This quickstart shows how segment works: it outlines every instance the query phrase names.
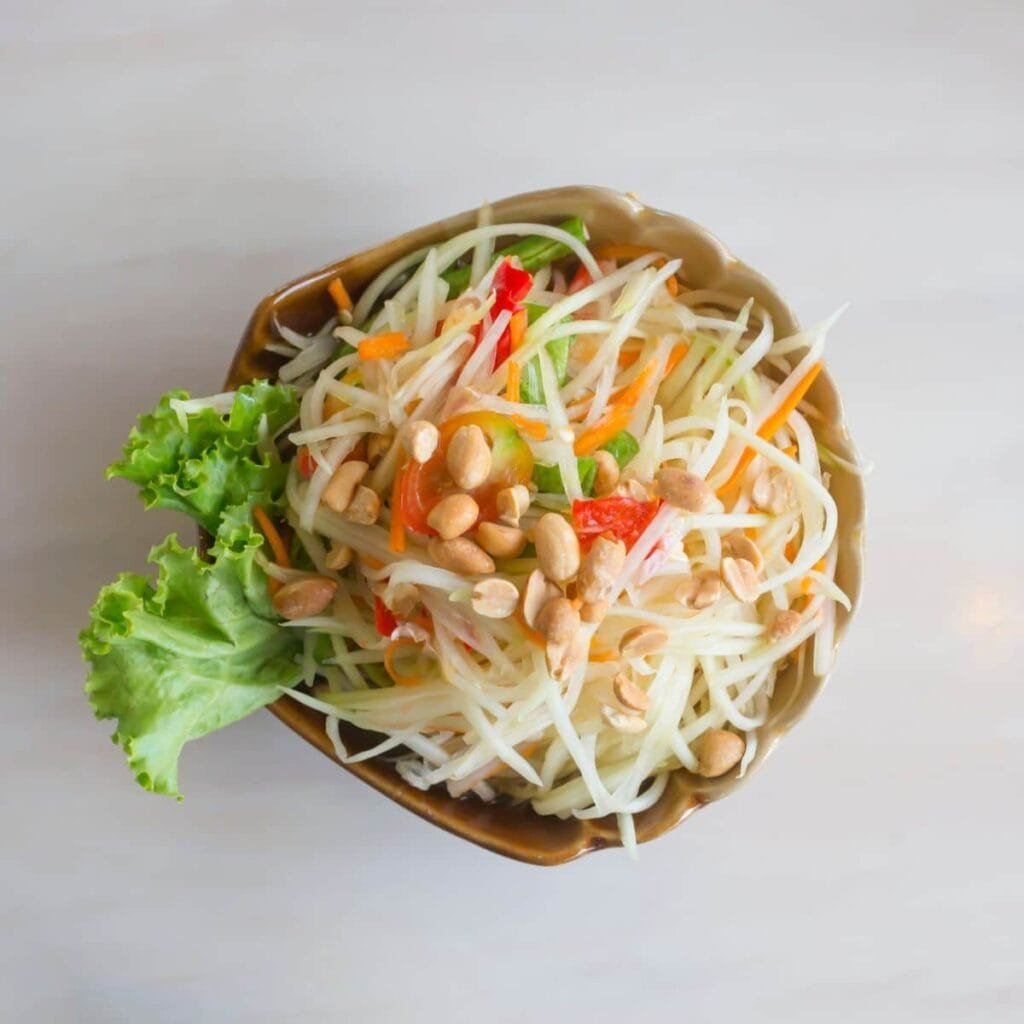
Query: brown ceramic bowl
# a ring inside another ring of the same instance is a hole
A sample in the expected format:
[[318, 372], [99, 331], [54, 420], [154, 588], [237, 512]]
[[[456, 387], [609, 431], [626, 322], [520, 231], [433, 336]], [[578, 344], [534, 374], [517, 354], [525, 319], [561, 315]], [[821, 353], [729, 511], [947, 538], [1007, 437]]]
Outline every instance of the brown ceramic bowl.
[[[752, 296], [772, 315], [778, 337], [795, 332], [797, 319], [770, 282], [733, 257], [715, 237], [688, 219], [646, 207], [634, 199], [600, 187], [565, 187], [510, 197], [493, 204], [495, 222], [529, 221], [556, 223], [574, 214], [584, 217], [594, 242], [614, 241], [636, 243], [682, 257], [688, 285], [722, 290], [744, 299]], [[538, 816], [528, 806], [488, 805], [471, 797], [452, 799], [442, 788], [423, 793], [407, 785], [385, 759], [341, 766], [412, 812], [474, 843], [517, 860], [540, 865], [560, 864], [597, 849], [620, 845], [614, 819], [582, 821]], [[476, 225], [475, 209], [418, 229], [303, 276], [262, 299], [251, 317], [227, 375], [228, 388], [258, 377], [273, 377], [280, 359], [264, 348], [275, 337], [273, 319], [307, 334], [320, 327], [335, 311], [325, 286], [332, 277], [339, 274], [355, 297], [381, 269], [414, 249], [437, 243]], [[677, 769], [659, 803], [636, 817], [637, 840], [644, 843], [675, 827], [694, 810], [733, 791], [763, 761], [780, 737], [803, 715], [826, 681], [808, 673], [799, 681], [793, 665], [779, 677], [768, 719], [759, 731], [758, 754], [742, 781], [735, 772], [711, 781]], [[830, 488], [840, 510], [837, 580], [856, 607], [861, 587], [864, 498], [861, 478], [842, 473], [834, 475]], [[807, 398], [825, 413], [826, 425], [818, 430], [819, 439], [847, 459], [856, 459], [835, 384], [825, 371], [816, 380]], [[330, 758], [336, 759], [321, 714], [284, 697], [269, 708], [279, 719]], [[341, 734], [348, 750], [355, 752], [369, 747], [380, 738], [342, 723]], [[843, 637], [851, 616], [839, 608], [835, 642]]]

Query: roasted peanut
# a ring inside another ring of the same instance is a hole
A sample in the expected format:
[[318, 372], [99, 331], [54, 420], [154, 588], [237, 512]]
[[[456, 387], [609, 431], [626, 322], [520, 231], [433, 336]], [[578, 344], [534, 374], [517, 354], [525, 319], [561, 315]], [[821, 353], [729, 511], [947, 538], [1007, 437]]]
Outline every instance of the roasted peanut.
[[443, 498], [431, 511], [427, 517], [427, 522], [445, 541], [463, 534], [473, 526], [479, 515], [478, 503], [468, 494], [456, 493]]
[[676, 596], [684, 608], [691, 610], [701, 610], [711, 606], [719, 599], [721, 592], [721, 577], [712, 571], [703, 571], [684, 580], [676, 590]]
[[325, 559], [325, 564], [327, 568], [337, 571], [344, 569], [352, 562], [353, 556], [353, 550], [350, 546], [334, 542]]
[[768, 638], [772, 643], [790, 636], [800, 627], [801, 617], [798, 613], [792, 610], [779, 610], [768, 629]]
[[515, 585], [508, 580], [493, 578], [478, 582], [473, 587], [471, 605], [478, 614], [490, 618], [506, 618], [514, 612], [519, 599], [519, 593]]
[[614, 491], [616, 495], [630, 498], [635, 501], [646, 502], [650, 500], [651, 496], [647, 488], [639, 481], [632, 478], [618, 484]]
[[788, 507], [792, 498], [792, 482], [788, 475], [775, 467], [771, 467], [758, 475], [754, 482], [751, 495], [753, 503], [758, 507], [773, 514], [780, 514]]
[[571, 640], [580, 627], [580, 614], [570, 601], [563, 597], [554, 597], [541, 608], [536, 620], [538, 630], [548, 643], [563, 644]]
[[337, 581], [321, 576], [309, 576], [285, 584], [273, 595], [272, 602], [279, 615], [289, 620], [298, 620], [319, 614], [331, 603], [338, 586]]
[[619, 649], [620, 655], [625, 658], [637, 658], [659, 651], [666, 645], [668, 637], [664, 629], [650, 624], [645, 624], [633, 628], [624, 633], [620, 640]]
[[603, 600], [591, 603], [582, 603], [580, 610], [581, 620], [589, 624], [598, 624], [604, 619], [608, 612], [609, 604], [607, 600]]
[[593, 456], [596, 466], [593, 488], [596, 497], [604, 497], [611, 494], [615, 489], [618, 483], [620, 475], [620, 468], [614, 456], [609, 452], [602, 450], [597, 450]]
[[545, 658], [548, 669], [553, 679], [561, 682], [569, 677], [582, 665], [587, 661], [588, 647], [585, 636], [581, 633], [577, 632], [571, 640], [556, 644], [548, 642], [545, 647]]
[[325, 489], [321, 499], [322, 503], [337, 513], [344, 513], [353, 499], [354, 494], [368, 470], [368, 463], [361, 461], [355, 460], [341, 463], [335, 471]]
[[431, 422], [424, 420], [417, 420], [408, 424], [403, 434], [403, 444], [410, 457], [417, 463], [424, 463], [432, 457], [437, 448], [439, 436], [437, 427]]
[[600, 535], [593, 543], [589, 551], [582, 561], [577, 582], [577, 595], [582, 602], [590, 604], [605, 601], [610, 594], [615, 581], [622, 569], [626, 555], [625, 545], [622, 541]]
[[516, 485], [500, 490], [496, 496], [496, 506], [500, 523], [510, 526], [518, 526], [521, 517], [530, 506], [530, 493], [526, 486], [521, 484]]
[[620, 673], [616, 675], [613, 681], [613, 691], [620, 704], [630, 712], [644, 712], [650, 707], [650, 699], [646, 691]]
[[517, 557], [522, 551], [526, 544], [526, 535], [522, 529], [495, 523], [485, 522], [480, 524], [476, 532], [476, 541], [482, 548], [494, 557], [504, 559]]
[[698, 760], [697, 773], [704, 777], [713, 778], [721, 776], [733, 768], [741, 759], [745, 750], [745, 741], [735, 733], [722, 729], [711, 729], [698, 738], [693, 747]]
[[687, 512], [698, 513], [705, 510], [715, 498], [709, 485], [701, 477], [680, 468], [666, 467], [659, 471], [656, 478], [656, 493], [669, 503]]
[[646, 721], [638, 715], [625, 713], [608, 705], [602, 705], [601, 710], [602, 716], [609, 725], [618, 732], [629, 734], [636, 734], [644, 731], [647, 726]]
[[524, 621], [532, 628], [536, 628], [537, 620], [540, 610], [552, 599], [561, 595], [557, 587], [546, 578], [540, 569], [535, 569], [530, 573], [523, 591], [522, 613]]
[[763, 571], [764, 565], [763, 555], [757, 545], [740, 529], [727, 534], [723, 541], [723, 553], [738, 559], [744, 559], [751, 563], [758, 575]]
[[381, 506], [380, 499], [376, 492], [369, 487], [360, 484], [343, 514], [346, 519], [357, 524], [370, 525], [374, 523], [379, 515]]
[[754, 601], [758, 593], [757, 575], [752, 564], [745, 559], [740, 558], [724, 557], [721, 564], [721, 576], [726, 586], [737, 600], [746, 603], [750, 603]]
[[569, 579], [577, 573], [580, 567], [580, 547], [578, 539], [570, 524], [560, 514], [551, 512], [542, 515], [534, 531], [534, 543], [536, 547], [539, 567], [548, 578], [560, 583]]
[[488, 574], [495, 571], [495, 565], [490, 556], [474, 542], [464, 536], [448, 540], [432, 539], [428, 544], [428, 553], [436, 564], [451, 571], [464, 574]]
[[486, 437], [480, 427], [475, 424], [459, 427], [450, 441], [446, 454], [446, 464], [450, 475], [457, 486], [465, 490], [471, 490], [479, 486], [487, 479], [491, 469], [491, 454]]

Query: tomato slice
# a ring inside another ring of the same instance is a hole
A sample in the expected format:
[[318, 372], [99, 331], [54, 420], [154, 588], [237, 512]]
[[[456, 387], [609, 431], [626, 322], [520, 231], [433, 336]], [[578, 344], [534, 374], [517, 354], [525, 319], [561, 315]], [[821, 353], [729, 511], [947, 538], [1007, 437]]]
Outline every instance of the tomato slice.
[[374, 609], [375, 625], [378, 633], [384, 637], [389, 637], [398, 624], [398, 620], [383, 602], [379, 596], [374, 596]]
[[449, 442], [459, 428], [468, 425], [478, 425], [491, 443], [492, 469], [489, 477], [481, 486], [470, 492], [480, 508], [479, 521], [496, 519], [496, 495], [503, 489], [520, 483], [525, 484], [531, 479], [533, 468], [533, 454], [510, 419], [497, 413], [482, 411], [457, 415], [439, 425], [439, 443], [435, 454], [425, 463], [407, 462], [401, 482], [401, 498], [404, 524], [410, 529], [426, 536], [435, 536], [436, 532], [428, 524], [427, 517], [435, 505], [446, 495], [460, 491], [447, 472], [446, 455]]
[[622, 496], [613, 496], [604, 498], [573, 501], [572, 512], [575, 529], [583, 549], [587, 550], [597, 537], [607, 533], [623, 541], [628, 549], [632, 547], [656, 515], [661, 505], [659, 499], [645, 502]]
[[306, 446], [302, 446], [298, 448], [296, 456], [299, 474], [307, 479], [312, 477], [316, 468], [316, 464], [311, 454]]

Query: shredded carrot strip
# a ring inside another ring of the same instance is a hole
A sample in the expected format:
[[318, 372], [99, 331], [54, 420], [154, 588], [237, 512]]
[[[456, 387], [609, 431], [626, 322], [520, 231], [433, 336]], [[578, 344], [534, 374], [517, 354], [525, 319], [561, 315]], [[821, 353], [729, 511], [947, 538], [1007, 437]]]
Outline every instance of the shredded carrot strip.
[[632, 408], [616, 405], [595, 422], [591, 427], [583, 431], [576, 439], [574, 445], [574, 454], [579, 455], [587, 455], [601, 446], [622, 430], [626, 429], [632, 414]]
[[798, 539], [795, 537], [787, 543], [784, 551], [786, 559], [790, 562], [793, 562], [797, 554], [798, 554], [800, 545]]
[[657, 363], [649, 362], [635, 379], [620, 392], [608, 409], [591, 427], [581, 433], [576, 439], [573, 450], [577, 456], [588, 454], [598, 448], [627, 426], [633, 413], [633, 406], [654, 372]]
[[[272, 550], [276, 563], [284, 568], [291, 568], [291, 561], [287, 546], [277, 529], [261, 507], [254, 505], [253, 512], [254, 518]], [[267, 591], [272, 596], [279, 590], [282, 585], [281, 581], [268, 576]]]
[[389, 549], [395, 553], [405, 552], [406, 547], [406, 539], [402, 498], [402, 486], [404, 471], [404, 463], [400, 463], [395, 474], [391, 495], [389, 537]]
[[512, 414], [510, 418], [516, 426], [519, 432], [537, 440], [543, 440], [547, 435], [547, 427], [543, 422], [532, 420], [518, 414]]
[[796, 445], [789, 445], [782, 449], [783, 454], [791, 458], [796, 457], [798, 449]]
[[665, 282], [666, 288], [670, 295], [674, 297], [678, 295], [679, 290], [679, 286], [678, 282], [674, 276], [667, 278]]
[[528, 317], [526, 309], [521, 309], [512, 314], [508, 327], [510, 339], [510, 351], [515, 353], [521, 345], [527, 327]]
[[385, 358], [393, 358], [409, 350], [411, 346], [405, 334], [401, 332], [390, 332], [367, 338], [358, 343], [358, 355], [361, 360], [367, 360]]
[[634, 380], [621, 391], [615, 402], [616, 406], [633, 406], [648, 383], [657, 365], [651, 362], [642, 370]]
[[[655, 362], [651, 361], [641, 370], [632, 383], [612, 395], [608, 410], [597, 422], [578, 436], [572, 450], [578, 455], [589, 455], [621, 430], [625, 430], [633, 415], [633, 409], [642, 391], [648, 384], [656, 366]], [[689, 350], [689, 345], [684, 343], [675, 347], [669, 354], [662, 380], [669, 376]]]
[[619, 367], [624, 369], [630, 367], [636, 362], [640, 355], [641, 349], [640, 347], [629, 349], [620, 349], [617, 361]]
[[351, 311], [353, 304], [351, 299], [340, 277], [335, 277], [328, 283], [328, 291], [336, 306], [339, 312], [344, 312]]
[[615, 650], [604, 650], [591, 647], [589, 654], [589, 661], [597, 663], [604, 663], [618, 660], [620, 656]]
[[508, 366], [508, 375], [506, 385], [506, 400], [513, 402], [518, 402], [520, 391], [520, 369], [519, 364], [509, 359]]
[[675, 346], [669, 354], [663, 376], [663, 379], [667, 378], [689, 352], [689, 345], [686, 343], [681, 343]]
[[[823, 364], [819, 361], [812, 366], [787, 399], [757, 430], [757, 435], [766, 440], [770, 439], [780, 428], [802, 399], [822, 369]], [[735, 469], [728, 480], [718, 490], [719, 495], [726, 494], [738, 484], [754, 456], [754, 450], [748, 447], [743, 452]]]
[[[667, 360], [663, 378], [667, 378], [689, 351], [689, 344], [681, 343], [673, 348]], [[571, 404], [566, 410], [570, 420], [582, 419], [589, 407], [594, 395], [590, 394], [583, 399]], [[643, 385], [634, 392], [629, 391], [631, 386], [612, 393], [609, 397], [609, 403], [613, 406], [634, 402]], [[625, 368], [634, 365], [639, 357], [640, 349], [633, 351], [621, 351], [618, 358], [620, 367]], [[644, 384], [648, 381], [645, 377]]]
[[577, 269], [567, 288], [567, 294], [572, 294], [583, 289], [593, 283], [592, 277], [586, 267], [581, 264]]
[[288, 550], [279, 532], [261, 507], [254, 505], [253, 514], [260, 529], [272, 549], [276, 563], [284, 568], [291, 568], [291, 562]]

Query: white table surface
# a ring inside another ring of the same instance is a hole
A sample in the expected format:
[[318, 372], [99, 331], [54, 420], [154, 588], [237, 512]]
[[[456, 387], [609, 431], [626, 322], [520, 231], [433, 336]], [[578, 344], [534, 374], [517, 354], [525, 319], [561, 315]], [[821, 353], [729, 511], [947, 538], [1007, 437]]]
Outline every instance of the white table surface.
[[[0, 1020], [15, 1022], [589, 1021], [1010, 1021], [1024, 1018], [1024, 792], [1022, 312], [1024, 6], [1019, 3], [521, 4], [165, 3], [5, 4], [0, 37], [2, 248], [3, 711], [0, 792]], [[506, 862], [435, 830], [379, 798], [262, 713], [185, 750], [182, 805], [139, 791], [85, 702], [75, 637], [97, 588], [121, 569], [142, 569], [147, 548], [182, 521], [142, 510], [129, 485], [102, 480], [134, 417], [169, 386], [214, 391], [253, 303], [268, 289], [311, 267], [489, 197], [576, 182], [608, 184], [699, 220], [780, 284], [806, 322], [850, 301], [829, 353], [859, 446], [873, 462], [867, 594], [831, 685], [810, 715], [744, 790], [643, 851], [639, 865], [612, 851], [551, 871]]]

